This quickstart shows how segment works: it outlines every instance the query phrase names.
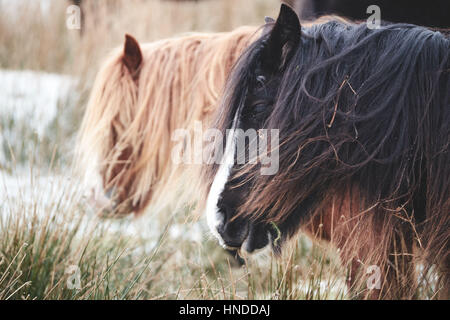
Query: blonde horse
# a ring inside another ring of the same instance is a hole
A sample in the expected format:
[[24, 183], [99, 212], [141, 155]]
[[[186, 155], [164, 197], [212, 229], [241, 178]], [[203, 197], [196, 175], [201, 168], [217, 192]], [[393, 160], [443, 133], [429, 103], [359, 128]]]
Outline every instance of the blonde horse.
[[95, 81], [80, 130], [77, 149], [78, 161], [90, 178], [94, 172], [101, 176], [102, 192], [95, 199], [104, 211], [124, 214], [133, 212], [139, 214], [151, 204], [160, 209], [167, 204], [192, 202], [199, 196], [192, 187], [183, 186], [189, 178], [185, 173], [196, 174], [194, 169], [187, 170], [171, 161], [171, 151], [174, 145], [171, 136], [174, 130], [182, 128], [190, 129], [195, 121], [201, 121], [203, 126], [207, 127], [228, 74], [237, 59], [253, 38], [258, 37], [258, 29], [254, 27], [242, 27], [227, 33], [197, 33], [141, 45], [132, 37], [127, 35], [124, 47], [116, 49], [102, 66]]

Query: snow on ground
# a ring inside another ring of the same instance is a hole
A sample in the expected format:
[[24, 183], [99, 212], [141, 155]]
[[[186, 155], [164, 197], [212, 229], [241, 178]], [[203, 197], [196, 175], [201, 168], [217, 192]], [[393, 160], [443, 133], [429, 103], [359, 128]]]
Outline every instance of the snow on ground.
[[73, 78], [66, 76], [41, 72], [27, 71], [0, 70], [0, 196], [0, 202], [3, 212], [8, 211], [7, 205], [16, 202], [29, 203], [39, 198], [39, 203], [47, 203], [59, 195], [54, 192], [62, 192], [66, 189], [56, 183], [61, 177], [45, 176], [39, 176], [30, 172], [31, 165], [25, 164], [23, 169], [17, 168], [13, 175], [2, 170], [1, 164], [8, 160], [5, 154], [9, 151], [9, 146], [18, 146], [26, 144], [29, 137], [24, 136], [25, 132], [35, 132], [40, 138], [57, 115], [59, 105], [67, 101], [76, 82]]
[[71, 90], [76, 83], [74, 79], [68, 76], [40, 72], [28, 71], [20, 71], [0, 70], [0, 109], [0, 117], [9, 116], [14, 122], [25, 122], [36, 131], [38, 135], [42, 135], [45, 129], [56, 116], [58, 108], [58, 104], [68, 100], [71, 94]]
[[40, 141], [44, 136], [51, 137], [52, 124], [54, 120], [68, 110], [74, 107], [74, 102], [77, 98], [77, 94], [74, 89], [77, 83], [77, 80], [68, 76], [32, 71], [22, 71], [0, 70], [0, 168], [5, 165], [10, 155], [10, 147], [12, 147], [16, 155], [22, 151], [27, 150], [35, 136]]

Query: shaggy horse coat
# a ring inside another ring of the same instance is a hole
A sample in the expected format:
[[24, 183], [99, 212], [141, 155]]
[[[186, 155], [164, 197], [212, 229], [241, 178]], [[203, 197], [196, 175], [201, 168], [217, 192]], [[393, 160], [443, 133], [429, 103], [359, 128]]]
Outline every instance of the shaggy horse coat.
[[[257, 33], [257, 27], [241, 27], [231, 32], [206, 34], [196, 33], [170, 39], [139, 45], [133, 37], [127, 35], [124, 47], [116, 49], [102, 66], [95, 81], [83, 120], [78, 141], [78, 161], [90, 179], [95, 172], [100, 173], [103, 188], [114, 202], [115, 211], [120, 213], [141, 212], [154, 200], [155, 207], [172, 202], [191, 202], [198, 197], [191, 183], [190, 188], [182, 188], [183, 181], [196, 181], [193, 177], [181, 179], [183, 168], [174, 165], [171, 159], [171, 150], [173, 146], [171, 135], [175, 129], [183, 128], [190, 129], [195, 120], [202, 121], [207, 126], [229, 72], [236, 60]], [[195, 177], [194, 168], [190, 168], [189, 173]], [[181, 196], [181, 190], [185, 191], [186, 198]]]
[[[228, 82], [214, 126], [224, 132], [229, 128], [279, 129], [279, 171], [273, 176], [260, 175], [260, 164], [232, 165], [223, 160], [221, 166], [212, 166], [205, 172], [206, 186], [214, 186], [207, 199], [218, 199], [212, 206], [207, 208], [207, 214], [213, 222], [213, 232], [225, 246], [241, 248], [251, 252], [270, 244], [277, 253], [283, 242], [290, 238], [302, 227], [323, 238], [332, 241], [339, 249], [343, 262], [350, 266], [350, 284], [361, 297], [414, 298], [418, 283], [415, 273], [415, 262], [424, 262], [425, 273], [432, 268], [440, 275], [435, 290], [442, 297], [448, 297], [450, 269], [450, 40], [441, 33], [408, 24], [385, 24], [380, 29], [370, 30], [364, 24], [351, 24], [333, 21], [302, 29], [295, 13], [283, 4], [279, 17], [272, 30], [253, 44], [240, 59]], [[365, 275], [373, 266], [381, 271], [379, 286], [368, 288]], [[229, 167], [228, 175], [223, 174], [224, 165]], [[226, 150], [234, 145], [227, 142]], [[224, 176], [228, 178], [218, 187]]]

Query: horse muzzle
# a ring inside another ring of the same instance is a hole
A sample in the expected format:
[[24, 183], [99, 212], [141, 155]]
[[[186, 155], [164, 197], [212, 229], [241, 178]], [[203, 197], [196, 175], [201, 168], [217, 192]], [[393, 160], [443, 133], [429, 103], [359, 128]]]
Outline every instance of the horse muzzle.
[[238, 249], [243, 250], [248, 253], [253, 253], [268, 246], [271, 241], [271, 236], [266, 225], [261, 223], [253, 223], [247, 222], [241, 219], [237, 219], [221, 225], [216, 229], [220, 237], [219, 242], [225, 247], [229, 249]]
[[122, 202], [118, 202], [115, 198], [114, 194], [114, 190], [111, 189], [105, 192], [101, 191], [92, 191], [91, 195], [88, 202], [92, 208], [96, 211], [99, 216], [107, 218], [111, 217], [122, 216], [133, 212], [133, 208], [130, 200]]

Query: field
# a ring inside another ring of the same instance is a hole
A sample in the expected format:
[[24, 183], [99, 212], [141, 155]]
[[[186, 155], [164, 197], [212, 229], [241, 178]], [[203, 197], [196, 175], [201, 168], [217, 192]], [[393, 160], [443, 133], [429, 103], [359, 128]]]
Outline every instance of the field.
[[[347, 268], [341, 265], [336, 250], [326, 244], [302, 235], [289, 244], [282, 257], [277, 258], [269, 251], [246, 257], [242, 267], [211, 238], [203, 217], [192, 214], [193, 208], [159, 214], [147, 212], [143, 217], [108, 220], [97, 217], [87, 203], [90, 189], [82, 183], [72, 163], [76, 135], [95, 75], [102, 60], [111, 49], [122, 44], [125, 33], [131, 33], [142, 43], [192, 31], [227, 31], [241, 25], [260, 25], [265, 16], [276, 16], [279, 4], [274, 0], [237, 0], [209, 1], [194, 3], [174, 3], [170, 1], [121, 1], [89, 2], [85, 10], [84, 33], [66, 28], [66, 9], [69, 3], [64, 1], [21, 1], [0, 1], [0, 184], [0, 299], [352, 299], [346, 287]], [[432, 293], [422, 288], [419, 296], [432, 299]]]

